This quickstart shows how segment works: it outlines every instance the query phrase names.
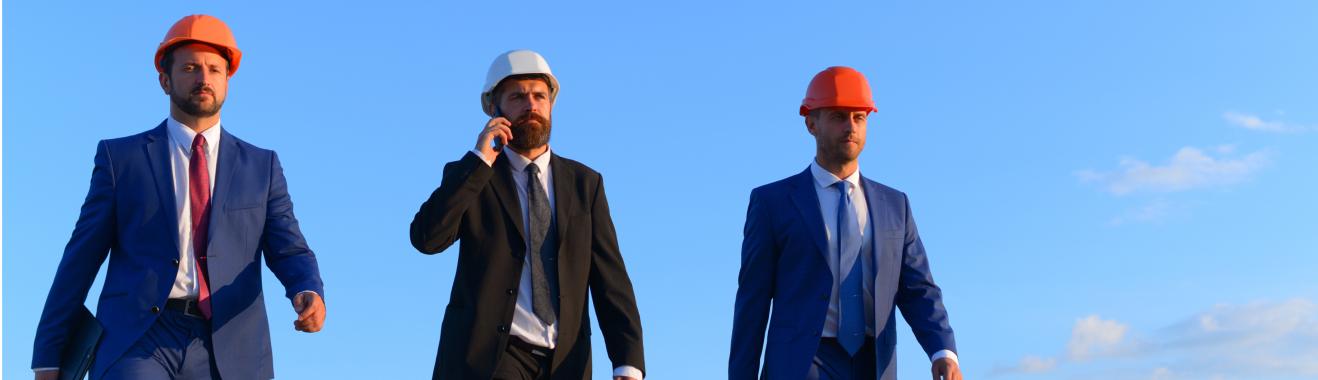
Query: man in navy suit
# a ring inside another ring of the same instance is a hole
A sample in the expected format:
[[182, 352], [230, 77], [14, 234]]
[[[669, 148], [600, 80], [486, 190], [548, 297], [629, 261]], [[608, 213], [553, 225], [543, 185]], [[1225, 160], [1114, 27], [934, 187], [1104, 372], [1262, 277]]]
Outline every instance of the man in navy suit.
[[[905, 194], [861, 176], [857, 159], [865, 144], [867, 115], [875, 110], [869, 86], [862, 74], [847, 67], [830, 67], [813, 78], [800, 111], [818, 150], [815, 158], [804, 172], [752, 190], [745, 228], [729, 365], [729, 379], [895, 379], [895, 308], [899, 308], [932, 362], [933, 379], [961, 380], [953, 335], [939, 289], [935, 284]], [[758, 364], [763, 347], [765, 361], [762, 375]]]
[[242, 58], [227, 25], [212, 16], [191, 15], [174, 24], [159, 47], [155, 59], [161, 87], [170, 98], [170, 116], [155, 128], [133, 136], [99, 142], [89, 193], [55, 276], [36, 334], [32, 365], [38, 379], [56, 379], [62, 346], [68, 341], [75, 313], [83, 304], [98, 270], [109, 254], [109, 266], [95, 316], [105, 329], [89, 374], [92, 379], [268, 379], [274, 378], [270, 339], [260, 271], [262, 258], [284, 287], [298, 315], [294, 329], [311, 333], [321, 330], [325, 313], [317, 261], [301, 234], [278, 157], [273, 151], [257, 148], [221, 129], [219, 113], [225, 99], [229, 77], [236, 71]]

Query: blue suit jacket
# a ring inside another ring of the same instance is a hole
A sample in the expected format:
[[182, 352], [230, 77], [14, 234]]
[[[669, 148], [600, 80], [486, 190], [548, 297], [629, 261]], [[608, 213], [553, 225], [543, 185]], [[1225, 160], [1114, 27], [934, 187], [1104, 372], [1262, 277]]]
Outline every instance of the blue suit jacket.
[[[164, 122], [157, 128], [132, 136], [99, 142], [90, 187], [75, 228], [61, 260], [37, 329], [32, 367], [58, 367], [61, 350], [69, 334], [73, 312], [84, 303], [97, 272], [109, 254], [109, 266], [95, 316], [105, 329], [90, 376], [98, 380], [109, 366], [131, 347], [158, 318], [152, 308], [163, 308], [176, 277], [179, 252], [177, 243], [178, 219], [170, 159], [170, 143]], [[272, 355], [262, 286], [260, 265], [263, 255], [267, 265], [285, 287], [287, 298], [308, 289], [324, 295], [316, 259], [300, 232], [279, 161], [275, 152], [255, 147], [221, 130], [209, 232], [208, 269], [212, 301], [213, 354], [221, 376], [227, 379], [273, 379]]]
[[[818, 347], [826, 318], [833, 277], [824, 257], [828, 252], [826, 230], [813, 178], [808, 168], [800, 174], [752, 190], [745, 228], [729, 364], [729, 379], [805, 379]], [[896, 339], [894, 307], [899, 307], [928, 356], [944, 348], [955, 352], [954, 336], [941, 300], [941, 290], [934, 284], [924, 250], [904, 193], [862, 177], [868, 208], [870, 234], [874, 244], [874, 316], [877, 335], [875, 345], [880, 379], [895, 379], [895, 349]], [[768, 333], [762, 377], [757, 374], [767, 326]]]

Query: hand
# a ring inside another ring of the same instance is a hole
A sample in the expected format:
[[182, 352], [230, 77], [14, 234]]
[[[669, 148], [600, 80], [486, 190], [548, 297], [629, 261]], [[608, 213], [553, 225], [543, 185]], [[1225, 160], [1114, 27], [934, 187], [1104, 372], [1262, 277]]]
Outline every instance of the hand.
[[60, 372], [59, 370], [47, 370], [43, 371], [35, 371], [35, 380], [57, 380]]
[[295, 330], [309, 333], [313, 333], [321, 330], [326, 313], [326, 308], [318, 294], [314, 292], [301, 292], [293, 298], [293, 305], [295, 310], [298, 314], [298, 319], [294, 321]]
[[942, 357], [935, 361], [932, 366], [933, 380], [963, 380], [957, 363], [946, 357]]
[[513, 137], [510, 128], [512, 124], [506, 118], [500, 117], [494, 117], [488, 122], [486, 126], [478, 136], [478, 141], [476, 150], [481, 152], [486, 158], [492, 161], [500, 153], [491, 147], [491, 143], [494, 138], [503, 138], [503, 144], [507, 144]]

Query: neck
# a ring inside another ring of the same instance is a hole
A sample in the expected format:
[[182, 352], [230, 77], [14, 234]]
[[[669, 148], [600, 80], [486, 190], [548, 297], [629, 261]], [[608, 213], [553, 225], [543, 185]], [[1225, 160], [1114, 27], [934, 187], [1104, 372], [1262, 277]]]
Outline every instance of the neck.
[[176, 105], [171, 104], [170, 114], [175, 120], [191, 129], [196, 133], [200, 133], [216, 125], [220, 119], [220, 115], [218, 112], [214, 115], [207, 117], [198, 117], [190, 115], [180, 109]]
[[514, 152], [533, 161], [543, 154], [548, 150], [548, 145], [543, 145], [536, 148], [534, 148], [527, 150], [523, 150], [509, 146], [508, 148]]
[[815, 161], [819, 166], [840, 179], [844, 179], [852, 175], [858, 168], [858, 159], [842, 160], [831, 160], [821, 154], [817, 154]]

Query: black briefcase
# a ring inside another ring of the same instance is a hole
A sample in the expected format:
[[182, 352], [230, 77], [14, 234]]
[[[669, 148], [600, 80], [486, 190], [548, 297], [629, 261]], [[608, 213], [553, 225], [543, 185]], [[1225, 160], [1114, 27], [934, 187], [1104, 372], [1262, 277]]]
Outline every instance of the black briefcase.
[[96, 349], [103, 332], [103, 328], [91, 312], [84, 306], [75, 311], [73, 329], [62, 351], [60, 362], [60, 380], [81, 380], [86, 377], [95, 355]]

